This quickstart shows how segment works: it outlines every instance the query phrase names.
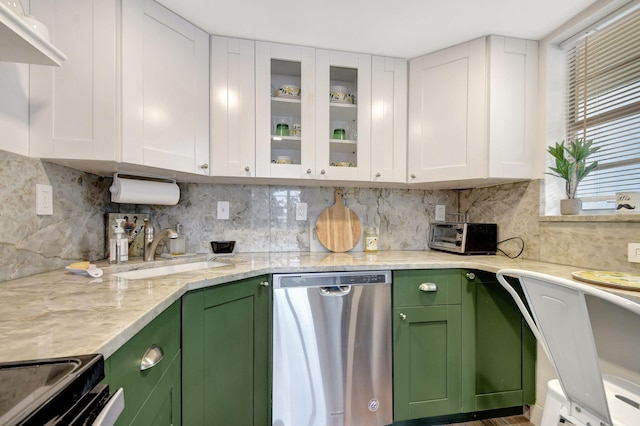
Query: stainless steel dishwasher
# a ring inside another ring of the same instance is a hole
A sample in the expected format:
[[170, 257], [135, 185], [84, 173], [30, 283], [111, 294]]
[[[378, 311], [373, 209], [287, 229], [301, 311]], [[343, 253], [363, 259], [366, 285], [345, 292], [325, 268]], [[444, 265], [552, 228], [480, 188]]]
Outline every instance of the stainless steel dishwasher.
[[386, 425], [392, 423], [391, 298], [391, 271], [358, 271], [354, 272], [287, 274], [274, 274], [273, 279], [274, 309], [273, 332], [273, 389], [272, 426], [297, 426]]

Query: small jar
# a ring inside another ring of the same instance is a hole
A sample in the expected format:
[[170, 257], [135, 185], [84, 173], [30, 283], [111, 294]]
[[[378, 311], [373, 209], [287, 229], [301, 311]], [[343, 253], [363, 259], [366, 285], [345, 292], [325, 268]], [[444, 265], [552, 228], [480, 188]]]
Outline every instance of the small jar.
[[369, 227], [365, 229], [364, 240], [364, 252], [378, 252], [378, 240], [377, 229], [374, 227]]

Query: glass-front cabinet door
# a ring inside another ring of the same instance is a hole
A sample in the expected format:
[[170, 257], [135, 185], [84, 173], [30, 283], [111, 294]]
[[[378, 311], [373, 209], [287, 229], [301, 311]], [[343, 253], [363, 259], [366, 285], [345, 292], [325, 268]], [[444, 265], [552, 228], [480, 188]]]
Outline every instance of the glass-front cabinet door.
[[317, 66], [316, 79], [316, 131], [316, 178], [326, 180], [370, 180], [371, 118], [371, 56], [362, 54], [317, 50], [316, 55]]
[[303, 178], [312, 178], [316, 177], [315, 146], [316, 131], [315, 126], [315, 49], [303, 47], [261, 42], [256, 42], [256, 172], [258, 177]]

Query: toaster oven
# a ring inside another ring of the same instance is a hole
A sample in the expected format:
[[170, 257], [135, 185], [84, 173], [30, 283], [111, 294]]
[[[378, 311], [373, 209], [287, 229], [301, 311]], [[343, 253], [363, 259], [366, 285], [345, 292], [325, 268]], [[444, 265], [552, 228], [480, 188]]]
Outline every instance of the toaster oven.
[[432, 249], [467, 255], [478, 254], [495, 254], [497, 249], [497, 224], [487, 223], [469, 223], [446, 222], [442, 223], [430, 223], [430, 236], [428, 246]]

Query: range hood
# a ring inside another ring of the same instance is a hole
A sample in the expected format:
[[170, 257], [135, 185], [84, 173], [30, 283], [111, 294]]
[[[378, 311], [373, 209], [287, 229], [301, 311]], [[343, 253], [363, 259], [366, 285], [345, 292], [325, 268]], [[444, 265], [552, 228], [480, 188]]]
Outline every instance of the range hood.
[[0, 1], [0, 61], [45, 65], [56, 66], [60, 66], [61, 62], [68, 58], [47, 40], [38, 34], [33, 30], [17, 15]]

